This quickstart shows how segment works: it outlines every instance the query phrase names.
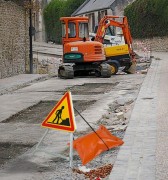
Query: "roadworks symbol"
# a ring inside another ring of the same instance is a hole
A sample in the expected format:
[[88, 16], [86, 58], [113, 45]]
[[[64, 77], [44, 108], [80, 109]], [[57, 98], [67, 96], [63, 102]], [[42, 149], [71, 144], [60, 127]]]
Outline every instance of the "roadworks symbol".
[[70, 132], [74, 132], [76, 128], [76, 126], [74, 118], [73, 104], [72, 103], [71, 94], [70, 92], [66, 92], [65, 94], [52, 110], [44, 121], [43, 120], [42, 126], [46, 127], [51, 128], [68, 131]]

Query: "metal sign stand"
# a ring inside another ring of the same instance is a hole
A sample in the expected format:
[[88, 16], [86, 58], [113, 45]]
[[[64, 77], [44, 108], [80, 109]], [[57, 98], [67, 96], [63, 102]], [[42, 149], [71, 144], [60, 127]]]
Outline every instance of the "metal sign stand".
[[69, 156], [70, 162], [70, 168], [74, 167], [73, 166], [73, 133], [70, 133], [70, 152]]
[[[33, 156], [34, 154], [37, 150], [40, 151], [50, 154], [55, 157], [60, 157], [66, 160], [69, 160], [70, 162], [70, 168], [72, 168], [73, 164], [73, 132], [75, 131], [76, 127], [75, 119], [74, 114], [72, 101], [71, 96], [71, 92], [69, 91], [67, 91], [61, 99], [55, 106], [54, 108], [45, 119], [42, 123], [42, 126], [47, 127], [48, 127], [47, 129], [44, 134], [41, 138], [39, 142], [37, 144], [33, 152], [32, 151]], [[49, 131], [49, 129], [48, 128], [52, 128], [62, 130], [69, 131], [70, 133], [70, 146], [69, 157], [59, 154], [58, 153], [54, 154], [45, 151], [45, 148], [41, 149], [39, 149], [39, 147], [42, 142], [47, 135]], [[68, 114], [66, 111], [66, 119], [63, 119], [61, 118], [62, 112], [65, 107], [68, 109]], [[59, 125], [59, 119], [64, 120], [66, 120], [65, 124], [67, 125], [63, 126], [62, 127], [61, 123]], [[53, 114], [55, 114], [55, 118], [52, 117]], [[55, 122], [56, 119], [57, 121], [57, 123], [53, 123]], [[58, 126], [60, 126], [61, 124], [61, 127]]]
[[[47, 153], [57, 157], [63, 158], [63, 159], [71, 161], [70, 162], [70, 168], [74, 167], [73, 166], [73, 133], [70, 133], [70, 149], [69, 158], [64, 156], [60, 154], [54, 155], [56, 154], [52, 154], [48, 152], [45, 153]], [[47, 129], [42, 137], [36, 146], [33, 152], [32, 151], [33, 156], [34, 154], [37, 150], [40, 151], [39, 149], [38, 149], [40, 145], [44, 139], [47, 135], [49, 131], [49, 129]], [[42, 150], [40, 150], [44, 152], [46, 151]]]
[[35, 149], [32, 154], [34, 154], [35, 153], [42, 142], [44, 138], [45, 138], [49, 131], [49, 129], [47, 129], [42, 137], [36, 146]]

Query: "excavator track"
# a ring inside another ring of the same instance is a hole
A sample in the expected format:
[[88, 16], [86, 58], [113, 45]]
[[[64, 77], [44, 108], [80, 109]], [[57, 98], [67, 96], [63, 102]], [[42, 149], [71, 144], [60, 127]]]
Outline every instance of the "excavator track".
[[112, 77], [111, 76], [111, 68], [109, 64], [105, 63], [104, 63], [100, 65], [100, 69], [101, 77], [106, 78]]
[[72, 65], [62, 64], [64, 65], [59, 66], [58, 73], [58, 77], [65, 79], [73, 79], [74, 77], [74, 73], [73, 66]]
[[[73, 66], [68, 64], [63, 64], [59, 66], [58, 73], [58, 77], [62, 78], [63, 79], [73, 79], [74, 77], [74, 71], [75, 71]], [[104, 78], [108, 78], [111, 77], [111, 67], [110, 65], [106, 63], [104, 63], [100, 64], [97, 68], [95, 66], [96, 71], [95, 72], [95, 76]]]

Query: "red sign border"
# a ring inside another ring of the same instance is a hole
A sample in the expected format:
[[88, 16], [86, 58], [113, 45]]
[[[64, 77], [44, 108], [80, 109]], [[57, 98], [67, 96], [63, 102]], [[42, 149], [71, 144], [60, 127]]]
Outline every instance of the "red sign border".
[[[54, 129], [62, 130], [70, 132], [74, 132], [76, 128], [75, 123], [73, 110], [72, 107], [73, 109], [73, 104], [72, 104], [70, 96], [71, 96], [70, 93], [71, 92], [66, 92], [64, 96], [61, 99], [51, 111], [46, 118], [42, 123], [42, 126], [45, 127], [51, 128]], [[69, 128], [68, 126], [59, 125], [55, 124], [51, 124], [47, 123], [48, 120], [55, 111], [65, 98], [67, 98], [68, 108], [70, 119], [70, 124]]]

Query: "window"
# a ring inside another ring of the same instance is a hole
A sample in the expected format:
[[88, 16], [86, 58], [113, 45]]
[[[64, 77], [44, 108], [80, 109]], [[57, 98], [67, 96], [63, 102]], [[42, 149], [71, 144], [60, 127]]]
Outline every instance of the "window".
[[110, 30], [109, 29], [108, 27], [106, 30], [106, 33], [104, 34], [111, 36], [112, 35]]
[[106, 31], [105, 35], [114, 36], [115, 36], [114, 27], [115, 26], [109, 26], [106, 30]]
[[83, 37], [88, 38], [89, 36], [88, 27], [88, 23], [79, 23], [79, 37], [81, 38], [85, 38]]
[[75, 23], [69, 22], [68, 25], [68, 37], [71, 38], [77, 37], [76, 36], [76, 30]]
[[65, 23], [62, 23], [62, 37], [66, 37], [66, 28]]
[[92, 32], [94, 32], [95, 22], [95, 15], [96, 14], [92, 13]]

